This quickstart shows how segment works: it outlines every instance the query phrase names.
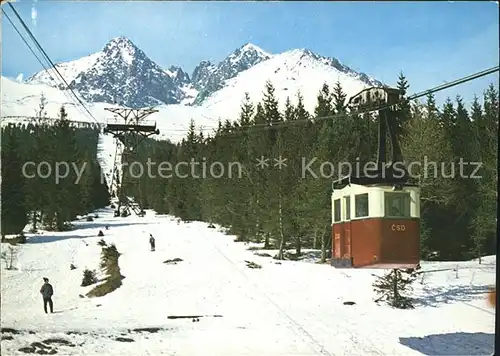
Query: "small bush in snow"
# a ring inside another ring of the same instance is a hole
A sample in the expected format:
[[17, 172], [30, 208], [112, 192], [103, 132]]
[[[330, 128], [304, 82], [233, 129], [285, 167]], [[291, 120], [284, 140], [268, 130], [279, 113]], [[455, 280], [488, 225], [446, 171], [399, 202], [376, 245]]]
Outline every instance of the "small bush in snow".
[[65, 222], [62, 226], [62, 228], [58, 231], [70, 231], [74, 229], [74, 226], [69, 222]]
[[10, 270], [15, 269], [14, 264], [17, 258], [17, 251], [14, 247], [10, 246], [9, 246], [7, 251], [2, 251], [0, 258], [4, 261], [6, 265], [6, 269]]
[[120, 287], [122, 283], [121, 281], [124, 277], [121, 275], [120, 270], [118, 263], [118, 260], [121, 254], [118, 251], [115, 245], [111, 243], [111, 245], [102, 247], [100, 268], [107, 276], [105, 282], [97, 286], [86, 294], [90, 297], [100, 297], [112, 292], [116, 289]]
[[395, 269], [384, 275], [378, 278], [373, 285], [375, 292], [382, 295], [374, 302], [384, 301], [390, 306], [401, 309], [410, 309], [414, 308], [411, 300], [408, 296], [404, 295], [412, 290], [411, 285], [416, 279], [416, 270], [407, 270]]
[[91, 285], [97, 283], [97, 279], [96, 272], [92, 270], [86, 269], [85, 269], [83, 273], [83, 277], [81, 285], [83, 287]]
[[70, 265], [70, 270], [74, 270], [78, 268], [73, 264]]
[[108, 246], [107, 245], [107, 243], [103, 240], [105, 239], [101, 239], [97, 244], [102, 247]]
[[245, 262], [247, 267], [249, 268], [256, 269], [261, 269], [262, 267], [262, 266], [253, 262], [249, 261], [246, 260]]

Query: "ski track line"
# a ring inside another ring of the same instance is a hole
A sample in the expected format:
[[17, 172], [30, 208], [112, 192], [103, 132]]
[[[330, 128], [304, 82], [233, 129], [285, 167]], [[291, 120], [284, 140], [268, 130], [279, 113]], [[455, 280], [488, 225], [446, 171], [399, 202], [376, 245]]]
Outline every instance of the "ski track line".
[[[368, 337], [363, 338], [363, 342], [360, 341], [360, 337], [355, 334], [360, 335], [359, 331], [356, 331], [356, 334], [348, 329], [346, 328], [343, 330], [349, 334], [349, 338], [352, 342], [352, 343], [360, 346], [368, 343], [370, 344], [369, 348], [365, 346], [361, 349], [368, 355], [379, 355], [383, 356], [386, 354], [376, 347], [374, 345], [369, 339]], [[335, 269], [342, 275], [348, 284], [352, 276], [348, 274], [340, 269]], [[316, 321], [326, 326], [323, 322], [321, 318]]]
[[[210, 245], [214, 249], [225, 259], [229, 262], [236, 271], [243, 276], [245, 280], [259, 291], [268, 301], [272, 305], [295, 326], [303, 335], [309, 339], [318, 350], [320, 354], [328, 356], [334, 356], [319, 342], [299, 323], [295, 320], [287, 313], [276, 303], [269, 297], [268, 293], [264, 291], [249, 278], [244, 272], [240, 270], [232, 260], [228, 257], [213, 243], [205, 235], [205, 239]], [[367, 354], [376, 355], [383, 355], [385, 354], [371, 345], [370, 349], [364, 348], [363, 349]], [[347, 331], [349, 334], [349, 338], [352, 340], [353, 344], [360, 345], [364, 344], [360, 341], [358, 337], [354, 335], [351, 331]]]
[[489, 314], [495, 316], [495, 313], [488, 310], [484, 308], [479, 307], [466, 302], [464, 302], [462, 303], [468, 306], [484, 312]]

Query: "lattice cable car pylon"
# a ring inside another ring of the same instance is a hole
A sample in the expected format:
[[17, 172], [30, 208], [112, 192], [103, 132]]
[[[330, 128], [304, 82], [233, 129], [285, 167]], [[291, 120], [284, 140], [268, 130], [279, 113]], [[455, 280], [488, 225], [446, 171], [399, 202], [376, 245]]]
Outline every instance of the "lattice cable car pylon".
[[[111, 108], [104, 109], [115, 114], [114, 119], [108, 121], [103, 133], [111, 133], [116, 139], [116, 143], [117, 147], [113, 166], [112, 179], [110, 186], [111, 193], [116, 196], [118, 205], [115, 211], [115, 216], [129, 216], [132, 209], [139, 216], [144, 216], [143, 206], [127, 195], [127, 189], [139, 184], [138, 180], [130, 175], [130, 164], [137, 152], [137, 150], [144, 139], [160, 132], [156, 127], [156, 122], [147, 122], [143, 120], [151, 114], [158, 111], [150, 108], [144, 109]], [[122, 165], [125, 160], [128, 164], [128, 169], [123, 169]], [[138, 189], [132, 189], [136, 196], [133, 198], [137, 198]]]

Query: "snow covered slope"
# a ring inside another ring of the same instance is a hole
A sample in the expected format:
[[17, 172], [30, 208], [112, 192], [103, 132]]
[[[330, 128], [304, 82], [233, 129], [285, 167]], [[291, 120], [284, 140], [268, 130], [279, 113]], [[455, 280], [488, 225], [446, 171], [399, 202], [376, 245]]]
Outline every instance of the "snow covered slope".
[[[132, 107], [154, 106], [160, 104], [174, 104], [186, 99], [190, 89], [189, 78], [179, 67], [171, 67], [167, 70], [162, 68], [152, 60], [139, 48], [126, 37], [117, 37], [108, 42], [101, 51], [78, 60], [59, 64], [56, 67], [69, 86], [89, 102], [102, 102]], [[44, 70], [28, 79], [26, 83], [41, 83], [65, 89], [67, 85], [53, 80], [51, 75], [56, 75], [52, 70], [50, 74]]]
[[[60, 74], [61, 74], [68, 84], [75, 80], [78, 75], [82, 72], [88, 71], [95, 65], [97, 61], [103, 54], [102, 52], [97, 52], [92, 54], [73, 61], [61, 63], [57, 63], [56, 67]], [[39, 84], [47, 84], [55, 86], [59, 86], [60, 82], [57, 78], [54, 78], [54, 75], [44, 70], [37, 73], [31, 77], [27, 79], [26, 83]]]
[[[317, 93], [325, 82], [331, 85], [339, 81], [348, 95], [353, 95], [369, 85], [377, 85], [377, 82], [371, 79], [361, 80], [358, 73], [342, 70], [342, 65], [333, 66], [331, 60], [318, 56], [307, 50], [295, 50], [273, 56], [239, 73], [234, 77], [224, 81], [224, 86], [205, 98], [201, 104], [195, 106], [189, 105], [189, 99], [183, 104], [161, 105], [155, 107], [160, 111], [148, 118], [152, 120], [156, 120], [161, 132], [161, 138], [168, 138], [176, 142], [184, 137], [190, 120], [194, 119], [197, 126], [208, 132], [212, 132], [217, 126], [217, 120], [234, 120], [238, 118], [240, 107], [246, 91], [254, 102], [262, 101], [266, 80], [271, 81], [276, 89], [275, 93], [282, 110], [287, 96], [295, 103], [297, 91], [301, 91], [306, 109], [312, 113], [316, 105]], [[47, 111], [49, 116], [55, 117], [62, 103], [69, 106], [69, 116], [71, 120], [93, 121], [81, 108], [77, 109], [71, 100], [70, 93], [43, 84], [24, 84], [2, 77], [2, 116], [33, 116], [38, 107], [41, 93], [44, 93], [48, 101]], [[99, 102], [87, 104], [89, 108], [98, 121], [105, 122], [109, 117], [103, 108], [118, 106]], [[187, 98], [193, 98], [196, 93], [195, 89], [184, 88]]]
[[113, 178], [113, 171], [115, 159], [118, 164], [118, 176], [121, 177], [122, 176], [121, 169], [121, 165], [122, 145], [117, 145], [116, 140], [110, 135], [103, 134], [101, 133], [98, 138], [97, 157], [101, 170], [108, 188], [112, 191], [115, 187], [116, 182]]
[[[28, 121], [30, 117], [34, 117], [39, 110], [40, 101], [43, 94], [47, 102], [45, 109], [47, 117], [56, 119], [60, 108], [64, 104], [70, 120], [96, 123], [92, 117], [81, 107], [68, 91], [63, 91], [44, 84], [29, 84], [19, 83], [6, 77], [1, 77], [0, 87], [1, 95], [1, 123]], [[180, 141], [185, 135], [191, 118], [195, 119], [197, 124], [202, 126], [211, 133], [217, 125], [209, 116], [209, 112], [200, 107], [193, 107], [182, 105], [165, 105], [156, 108], [160, 111], [147, 118], [156, 121], [160, 132], [159, 139], [170, 139], [175, 142]], [[112, 114], [104, 109], [119, 106], [105, 103], [86, 103], [86, 106], [100, 125], [105, 125], [108, 119], [112, 119]], [[110, 147], [111, 151], [106, 154], [114, 154], [114, 147]]]
[[[275, 56], [254, 66], [246, 71], [241, 72], [235, 77], [227, 81], [224, 87], [213, 94], [203, 103], [203, 107], [215, 112], [216, 116], [226, 118], [237, 117], [244, 94], [248, 92], [254, 103], [262, 100], [266, 81], [268, 80], [275, 86], [275, 94], [280, 103], [280, 107], [283, 111], [286, 97], [290, 97], [292, 103], [296, 104], [297, 93], [300, 89], [306, 110], [312, 113], [317, 105], [317, 95], [323, 84], [326, 83], [332, 86], [338, 81], [348, 96], [354, 95], [370, 85], [360, 79], [360, 75], [354, 72], [344, 71], [332, 66], [326, 58], [320, 57], [306, 49], [289, 51]], [[379, 85], [375, 80], [371, 80], [371, 85]]]
[[[255, 255], [242, 244], [233, 242], [235, 236], [228, 236], [199, 222], [177, 224], [173, 217], [156, 216], [150, 210], [145, 217], [112, 218], [112, 210], [106, 210], [93, 222], [75, 222], [76, 230], [62, 233], [27, 234], [28, 243], [18, 246], [18, 270], [1, 270], [2, 354], [21, 355], [20, 348], [32, 346], [38, 350], [48, 344], [57, 349], [57, 355], [229, 355], [289, 356], [296, 355], [484, 355], [493, 353], [494, 331], [494, 311], [487, 306], [485, 296], [488, 286], [495, 283], [495, 258], [484, 258], [481, 266], [477, 261], [453, 263], [423, 263], [423, 269], [429, 272], [415, 283], [416, 308], [412, 310], [397, 310], [375, 304], [371, 284], [382, 271], [358, 270], [339, 270], [327, 265], [303, 262], [281, 261]], [[112, 293], [100, 298], [79, 297], [93, 287], [80, 287], [84, 268], [97, 269], [99, 262], [98, 230], [103, 230], [107, 243], [115, 243], [121, 255], [119, 262], [124, 284]], [[43, 277], [49, 277], [55, 289], [54, 302], [56, 312], [45, 316], [39, 291]], [[148, 241], [149, 232], [156, 236], [156, 252], [150, 252]], [[210, 315], [193, 322], [193, 318], [171, 318], [195, 315]], [[246, 261], [258, 263], [261, 269], [248, 269]], [[176, 263], [163, 263], [176, 257], [182, 260]], [[353, 301], [355, 305], [343, 305], [347, 301]], [[78, 268], [69, 270], [72, 263]], [[2, 244], [2, 252], [8, 248]]]
[[273, 57], [273, 55], [264, 51], [259, 47], [251, 43], [247, 43], [233, 52], [217, 65], [213, 64], [208, 61], [202, 61], [194, 70], [192, 76], [192, 85], [199, 91], [193, 104], [200, 105], [209, 96], [218, 90], [223, 88], [228, 80], [235, 77], [240, 73], [249, 69], [256, 65]]
[[[154, 105], [160, 112], [148, 118], [157, 121], [162, 134], [160, 138], [169, 138], [177, 142], [186, 134], [190, 119], [194, 119], [197, 126], [210, 133], [216, 128], [218, 119], [237, 120], [244, 93], [248, 92], [255, 103], [262, 100], [266, 81], [270, 80], [276, 88], [275, 92], [282, 109], [287, 95], [295, 103], [297, 91], [301, 91], [307, 111], [313, 112], [318, 92], [324, 83], [334, 85], [338, 80], [349, 97], [368, 86], [376, 86], [382, 84], [363, 73], [356, 72], [336, 59], [321, 56], [305, 49], [288, 51], [280, 54], [271, 54], [253, 44], [247, 43], [234, 51], [218, 64], [202, 61], [195, 69], [191, 77], [178, 66], [171, 66], [167, 69], [162, 68], [154, 62], [139, 48], [125, 37], [116, 37], [106, 44], [102, 50], [83, 58], [57, 65], [59, 71], [70, 85], [88, 105], [90, 111], [100, 122], [104, 122], [108, 116], [103, 108], [117, 105], [135, 107]], [[36, 74], [23, 83], [1, 77], [2, 101], [2, 116], [33, 116], [38, 107], [40, 94], [44, 93], [48, 102], [47, 110], [48, 116], [55, 117], [62, 103], [67, 106], [70, 119], [80, 121], [93, 121], [82, 108], [76, 108], [71, 97], [45, 70]]]

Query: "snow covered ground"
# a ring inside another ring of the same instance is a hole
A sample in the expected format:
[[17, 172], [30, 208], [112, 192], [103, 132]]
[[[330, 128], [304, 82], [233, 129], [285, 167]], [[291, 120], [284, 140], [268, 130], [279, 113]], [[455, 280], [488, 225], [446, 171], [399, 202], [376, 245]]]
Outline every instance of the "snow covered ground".
[[[178, 224], [172, 216], [157, 216], [149, 210], [145, 217], [113, 218], [112, 209], [98, 211], [99, 217], [92, 222], [78, 221], [75, 230], [62, 233], [27, 234], [28, 242], [18, 246], [18, 270], [1, 269], [2, 355], [24, 354], [19, 349], [36, 342], [67, 342], [73, 345], [54, 345], [58, 355], [256, 355], [482, 355], [493, 354], [494, 330], [494, 310], [487, 306], [485, 298], [489, 286], [495, 283], [495, 257], [487, 257], [479, 265], [477, 261], [450, 263], [423, 263], [423, 269], [430, 271], [415, 283], [416, 308], [412, 310], [398, 310], [375, 304], [371, 284], [380, 270], [340, 270], [327, 265], [306, 262], [280, 261], [256, 255], [243, 244], [234, 242], [234, 236], [227, 235], [200, 222]], [[121, 255], [119, 262], [124, 284], [112, 293], [100, 298], [81, 298], [93, 287], [80, 287], [83, 269], [98, 269], [100, 252], [98, 230], [103, 230], [105, 242], [115, 243]], [[43, 277], [48, 277], [54, 287], [55, 314], [45, 315], [39, 291]], [[172, 319], [168, 316], [215, 315], [220, 317], [200, 317], [197, 323], [190, 318]], [[150, 252], [148, 241], [149, 232], [156, 236], [156, 252]], [[247, 260], [263, 266], [259, 269], [247, 268]], [[173, 258], [183, 259], [175, 264], [162, 263]], [[158, 328], [147, 331], [133, 331], [140, 328]], [[344, 301], [353, 301], [355, 305], [343, 305]], [[74, 264], [78, 269], [71, 270], [69, 264]]]
[[[87, 113], [77, 102], [68, 91], [64, 91], [42, 84], [30, 84], [20, 83], [5, 77], [0, 77], [1, 107], [1, 124], [7, 123], [26, 122], [31, 121], [25, 117], [34, 117], [39, 110], [40, 100], [43, 93], [47, 102], [45, 109], [48, 117], [53, 119], [57, 118], [60, 108], [64, 106], [70, 120], [101, 124], [103, 128], [109, 120], [113, 120], [113, 114], [104, 109], [109, 108], [115, 108], [120, 106], [103, 103], [85, 103], [92, 116]], [[156, 107], [158, 111], [147, 117], [146, 121], [155, 121], [157, 126], [160, 131], [160, 135], [155, 135], [151, 138], [168, 139], [174, 142], [179, 142], [185, 137], [188, 130], [191, 118], [195, 120], [196, 126], [208, 134], [213, 134], [218, 124], [218, 114], [204, 107], [194, 107], [183, 105], [164, 105]]]

